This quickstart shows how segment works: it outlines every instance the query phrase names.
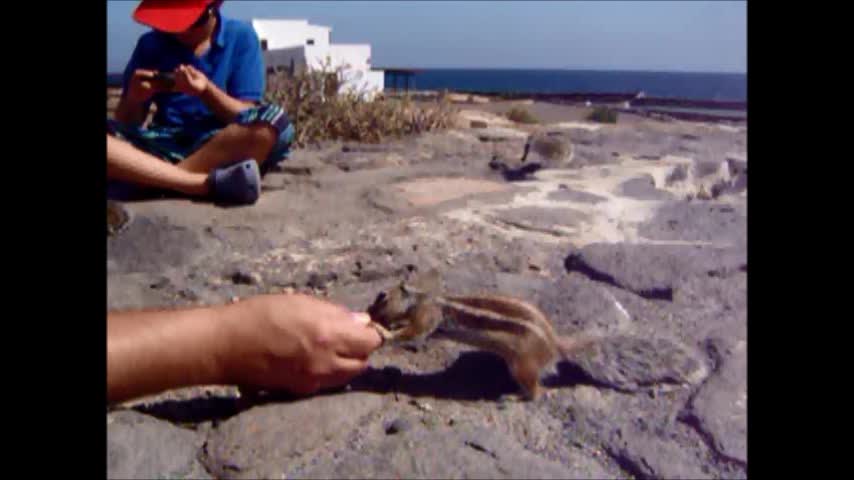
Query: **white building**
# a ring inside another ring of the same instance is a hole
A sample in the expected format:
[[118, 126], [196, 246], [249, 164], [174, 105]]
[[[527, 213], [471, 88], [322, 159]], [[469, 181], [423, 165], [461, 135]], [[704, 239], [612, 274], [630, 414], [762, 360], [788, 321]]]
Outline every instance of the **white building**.
[[384, 71], [371, 69], [371, 46], [367, 44], [330, 44], [331, 27], [308, 24], [308, 20], [280, 19], [253, 19], [251, 23], [260, 39], [268, 72], [285, 70], [293, 72], [302, 68], [321, 69], [328, 62], [331, 69], [343, 67], [344, 81], [339, 91], [353, 90], [364, 93], [369, 99], [384, 89]]

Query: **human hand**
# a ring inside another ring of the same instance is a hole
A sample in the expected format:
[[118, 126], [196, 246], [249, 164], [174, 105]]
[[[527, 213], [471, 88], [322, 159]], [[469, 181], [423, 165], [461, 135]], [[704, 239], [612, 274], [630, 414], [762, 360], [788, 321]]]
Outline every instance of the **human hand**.
[[129, 82], [127, 96], [128, 100], [135, 104], [142, 104], [158, 92], [154, 83], [155, 71], [142, 69], [136, 69]]
[[175, 76], [175, 91], [194, 96], [200, 95], [207, 89], [209, 81], [205, 74], [195, 68], [191, 65], [180, 65], [174, 70]]
[[227, 383], [264, 389], [284, 389], [299, 394], [309, 394], [321, 389], [343, 385], [366, 369], [369, 355], [383, 343], [377, 331], [369, 325], [370, 319], [367, 314], [351, 312], [345, 308], [309, 296], [294, 294], [256, 296], [221, 308], [228, 333], [228, 347], [221, 363]]

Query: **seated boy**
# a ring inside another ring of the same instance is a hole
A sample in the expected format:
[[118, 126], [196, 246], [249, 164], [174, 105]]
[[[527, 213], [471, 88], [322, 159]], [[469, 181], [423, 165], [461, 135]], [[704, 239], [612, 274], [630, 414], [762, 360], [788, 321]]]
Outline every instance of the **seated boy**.
[[[265, 72], [259, 39], [250, 24], [221, 16], [219, 8], [223, 0], [143, 0], [134, 12], [134, 19], [154, 29], [141, 37], [124, 72], [122, 97], [112, 120], [107, 120], [107, 175], [112, 182], [109, 194], [112, 198], [127, 196], [134, 186], [168, 190], [194, 196], [210, 198], [220, 203], [253, 204], [259, 198], [261, 176], [288, 154], [294, 131], [286, 113], [280, 106], [262, 103], [265, 87]], [[152, 102], [157, 109], [150, 125], [144, 125]]]

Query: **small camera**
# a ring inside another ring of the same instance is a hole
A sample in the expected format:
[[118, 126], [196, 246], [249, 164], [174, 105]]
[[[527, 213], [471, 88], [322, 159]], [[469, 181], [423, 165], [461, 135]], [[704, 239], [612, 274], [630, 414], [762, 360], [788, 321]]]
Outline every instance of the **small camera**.
[[175, 77], [174, 73], [170, 72], [158, 72], [154, 75], [153, 79], [167, 89], [172, 89], [175, 84]]

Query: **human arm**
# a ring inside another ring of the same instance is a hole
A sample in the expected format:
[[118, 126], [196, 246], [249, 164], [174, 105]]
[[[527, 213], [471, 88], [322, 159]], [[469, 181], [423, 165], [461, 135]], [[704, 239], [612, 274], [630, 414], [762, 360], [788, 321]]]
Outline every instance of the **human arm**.
[[127, 125], [140, 125], [144, 123], [148, 114], [149, 101], [154, 94], [161, 90], [154, 79], [155, 71], [144, 69], [138, 69], [133, 71], [126, 85], [122, 96], [114, 114], [116, 120]]
[[176, 80], [175, 89], [180, 92], [198, 97], [222, 123], [230, 123], [242, 111], [253, 106], [255, 102], [234, 98], [228, 94], [207, 78], [205, 74], [191, 65], [181, 65], [175, 69]]
[[303, 295], [261, 295], [230, 305], [173, 310], [112, 313], [108, 315], [108, 401], [113, 403], [178, 387], [209, 384], [230, 384], [273, 389], [282, 389], [305, 395], [322, 388], [344, 384], [367, 368], [368, 355], [382, 343], [379, 334], [368, 325], [364, 315], [356, 315], [342, 307]]
[[199, 97], [219, 120], [229, 124], [242, 111], [255, 105], [262, 100], [265, 89], [265, 74], [264, 61], [259, 40], [256, 33], [250, 27], [245, 29], [236, 41], [233, 63], [234, 67], [227, 80], [227, 87], [221, 87], [207, 78], [204, 73], [190, 65], [182, 65], [176, 68], [176, 90]]
[[158, 85], [153, 80], [155, 72], [151, 67], [153, 65], [151, 51], [151, 36], [143, 36], [138, 41], [124, 70], [122, 77], [122, 95], [113, 116], [116, 120], [127, 125], [142, 125], [147, 117], [151, 99], [157, 92]]

